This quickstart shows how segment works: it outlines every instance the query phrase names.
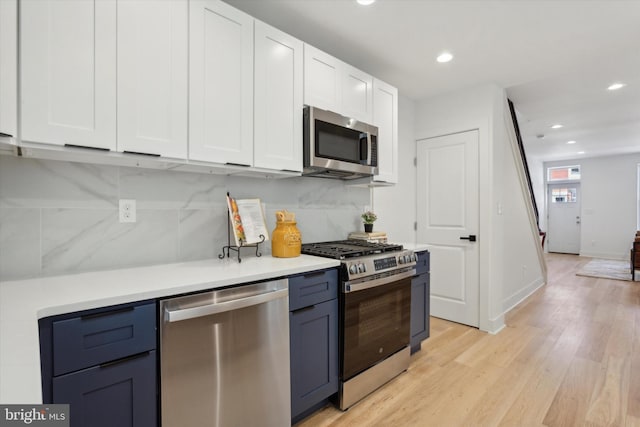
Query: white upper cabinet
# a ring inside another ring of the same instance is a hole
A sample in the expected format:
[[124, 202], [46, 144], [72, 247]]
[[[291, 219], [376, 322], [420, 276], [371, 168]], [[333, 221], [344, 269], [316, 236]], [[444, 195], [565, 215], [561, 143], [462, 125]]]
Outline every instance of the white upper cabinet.
[[373, 77], [312, 46], [304, 44], [304, 104], [331, 111], [367, 123], [371, 123], [373, 119]]
[[117, 150], [160, 155], [164, 157], [187, 158], [188, 118], [188, 0], [119, 0], [117, 15], [118, 52], [117, 73], [117, 115], [118, 119]]
[[17, 136], [17, 0], [0, 0], [0, 136]]
[[303, 102], [303, 43], [295, 38], [261, 22], [255, 21], [255, 72], [254, 89], [255, 93], [254, 106], [254, 166], [264, 168], [302, 172], [302, 142], [303, 132], [302, 128]]
[[342, 115], [349, 117], [354, 118], [360, 121], [371, 124], [373, 120], [373, 77], [347, 64], [343, 64], [342, 91]]
[[112, 150], [116, 148], [116, 0], [24, 0], [20, 2], [21, 72], [21, 84], [22, 140], [34, 142], [45, 142], [60, 145], [71, 144]]
[[343, 63], [339, 60], [305, 43], [304, 48], [304, 104], [339, 113], [342, 107]]
[[219, 0], [191, 0], [190, 5], [190, 40], [189, 159], [222, 163], [229, 163], [251, 166], [253, 161], [253, 18]]
[[398, 183], [398, 93], [397, 89], [379, 80], [374, 79], [373, 86], [373, 124], [378, 127], [378, 165], [379, 173], [374, 177], [374, 181], [381, 181], [389, 183]]

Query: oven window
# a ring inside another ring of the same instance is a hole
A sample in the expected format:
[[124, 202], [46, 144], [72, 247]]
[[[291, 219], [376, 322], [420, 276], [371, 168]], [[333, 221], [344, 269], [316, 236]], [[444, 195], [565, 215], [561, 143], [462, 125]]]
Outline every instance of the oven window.
[[408, 345], [410, 337], [410, 310], [411, 288], [410, 278], [405, 278], [388, 284], [356, 292], [346, 293], [344, 305], [343, 364], [343, 380], [346, 380], [366, 369]]
[[354, 163], [360, 163], [363, 157], [361, 151], [361, 146], [363, 134], [366, 142], [366, 135], [358, 131], [318, 120], [315, 121], [315, 138], [316, 144], [315, 151], [317, 156], [324, 158], [339, 160]]

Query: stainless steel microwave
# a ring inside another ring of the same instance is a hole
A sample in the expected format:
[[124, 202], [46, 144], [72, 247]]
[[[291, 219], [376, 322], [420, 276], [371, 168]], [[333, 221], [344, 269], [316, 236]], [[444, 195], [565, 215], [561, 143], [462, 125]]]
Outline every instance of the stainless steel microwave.
[[303, 175], [331, 178], [350, 179], [372, 176], [378, 173], [378, 153], [377, 140], [378, 128], [374, 126], [328, 111], [313, 107], [306, 106], [304, 110], [303, 136], [304, 148]]

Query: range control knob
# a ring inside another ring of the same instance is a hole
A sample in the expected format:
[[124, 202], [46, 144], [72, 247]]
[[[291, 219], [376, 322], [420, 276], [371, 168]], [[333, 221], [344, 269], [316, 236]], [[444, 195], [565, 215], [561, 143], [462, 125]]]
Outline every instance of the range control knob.
[[349, 273], [352, 274], [357, 274], [358, 272], [358, 268], [356, 264], [351, 264], [349, 267]]
[[398, 256], [398, 262], [399, 264], [403, 264], [405, 263], [404, 258], [403, 256]]
[[358, 266], [358, 271], [359, 273], [363, 273], [366, 272], [366, 267], [364, 263], [360, 263]]

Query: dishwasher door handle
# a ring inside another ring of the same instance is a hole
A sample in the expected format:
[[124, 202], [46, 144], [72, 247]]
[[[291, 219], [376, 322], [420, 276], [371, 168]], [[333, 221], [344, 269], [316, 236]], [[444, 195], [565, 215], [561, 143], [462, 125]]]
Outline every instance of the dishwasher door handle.
[[171, 310], [165, 307], [165, 321], [174, 322], [212, 315], [226, 312], [264, 303], [270, 301], [288, 296], [288, 288], [285, 288], [243, 298], [200, 306], [182, 309]]

